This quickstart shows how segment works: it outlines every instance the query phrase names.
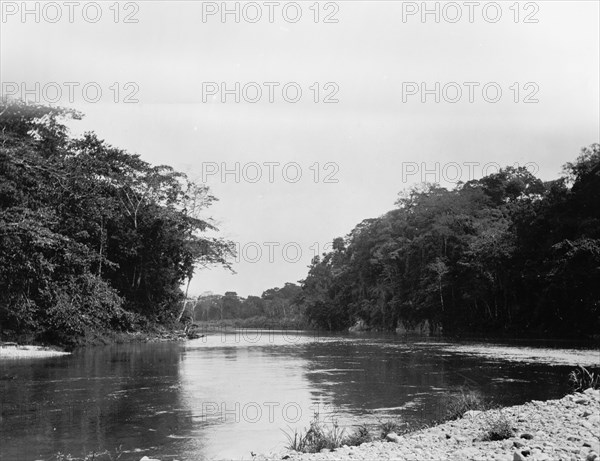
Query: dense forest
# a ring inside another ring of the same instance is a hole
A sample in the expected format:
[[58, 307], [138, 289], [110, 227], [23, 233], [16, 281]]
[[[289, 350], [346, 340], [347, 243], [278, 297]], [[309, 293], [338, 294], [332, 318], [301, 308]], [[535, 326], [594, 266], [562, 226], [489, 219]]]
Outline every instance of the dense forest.
[[213, 236], [215, 229], [209, 218], [203, 218], [204, 211], [215, 199], [204, 185], [195, 184], [168, 166], [151, 166], [138, 156], [108, 145], [91, 132], [80, 138], [71, 137], [65, 125], [67, 119], [82, 117], [75, 111], [5, 100], [0, 105], [0, 331], [2, 338], [75, 345], [91, 335], [118, 330], [126, 331], [140, 329], [152, 324], [169, 324], [181, 317], [184, 294], [181, 288], [191, 279], [195, 269], [215, 264], [227, 266], [234, 247], [232, 243]]
[[335, 330], [345, 329], [358, 322], [374, 329], [393, 330], [400, 326], [428, 325], [431, 330], [460, 335], [489, 334], [519, 336], [566, 336], [597, 335], [600, 331], [600, 144], [595, 144], [582, 150], [575, 162], [565, 164], [562, 178], [544, 183], [525, 169], [509, 167], [478, 180], [473, 180], [449, 190], [434, 184], [424, 184], [400, 195], [393, 210], [378, 218], [365, 220], [356, 226], [347, 237], [334, 239], [333, 250], [313, 260], [298, 300], [312, 324], [320, 328]]
[[136, 331], [155, 324], [243, 319], [246, 326], [311, 326], [331, 330], [343, 330], [359, 323], [371, 329], [388, 330], [425, 324], [432, 331], [467, 335], [486, 334], [518, 336], [586, 336], [600, 333], [600, 143], [584, 148], [574, 162], [565, 164], [561, 178], [544, 183], [524, 168], [507, 167], [494, 174], [447, 189], [435, 184], [423, 184], [400, 194], [395, 209], [378, 218], [364, 220], [344, 238], [335, 238], [331, 251], [313, 259], [301, 286], [290, 283], [244, 299], [233, 293], [201, 296], [186, 306], [184, 289], [197, 269], [213, 265], [228, 266], [234, 251], [233, 243], [217, 237], [215, 225], [203, 214], [215, 199], [207, 187], [166, 166], [152, 166], [139, 157], [105, 143], [93, 133], [71, 138], [65, 122], [83, 116], [72, 110], [6, 101], [0, 103], [0, 338], [74, 345], [107, 331]]

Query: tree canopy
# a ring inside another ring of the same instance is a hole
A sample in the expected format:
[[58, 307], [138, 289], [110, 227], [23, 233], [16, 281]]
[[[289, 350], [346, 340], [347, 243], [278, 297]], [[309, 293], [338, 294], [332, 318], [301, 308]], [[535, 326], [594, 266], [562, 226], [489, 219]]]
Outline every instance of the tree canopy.
[[113, 329], [131, 329], [145, 322], [170, 322], [178, 316], [183, 295], [181, 285], [192, 277], [196, 268], [217, 265], [229, 266], [228, 260], [233, 252], [233, 243], [209, 236], [207, 232], [217, 230], [209, 218], [203, 218], [204, 211], [215, 199], [205, 185], [193, 183], [183, 174], [163, 165], [153, 166], [135, 155], [107, 144], [93, 133], [87, 133], [80, 138], [72, 138], [65, 124], [67, 118], [81, 118], [81, 114], [71, 110], [24, 103], [17, 101], [3, 101], [0, 105], [0, 328], [5, 336], [26, 335], [32, 338], [57, 343], [76, 343], [90, 333]]
[[575, 162], [566, 164], [562, 178], [544, 183], [524, 168], [509, 167], [488, 176], [462, 184], [450, 190], [435, 184], [424, 184], [400, 194], [395, 209], [378, 218], [362, 221], [344, 238], [335, 238], [332, 250], [313, 260], [306, 278], [302, 283], [301, 303], [310, 321], [319, 328], [344, 329], [361, 320], [374, 329], [393, 330], [403, 323], [405, 327], [427, 320], [430, 326], [451, 334], [576, 335], [597, 334], [600, 326], [600, 156], [600, 144], [594, 144], [582, 150]]

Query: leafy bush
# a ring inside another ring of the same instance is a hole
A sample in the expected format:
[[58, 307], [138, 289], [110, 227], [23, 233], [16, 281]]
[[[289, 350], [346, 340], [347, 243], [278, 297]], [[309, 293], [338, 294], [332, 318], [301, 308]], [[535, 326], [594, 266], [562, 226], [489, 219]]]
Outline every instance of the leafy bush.
[[81, 276], [71, 278], [64, 283], [48, 291], [49, 306], [45, 311], [45, 319], [44, 324], [46, 331], [44, 337], [52, 343], [71, 346], [81, 343], [89, 334], [109, 330], [114, 323], [123, 324], [127, 317], [122, 308], [122, 300], [115, 291], [104, 281], [98, 277], [88, 273]]

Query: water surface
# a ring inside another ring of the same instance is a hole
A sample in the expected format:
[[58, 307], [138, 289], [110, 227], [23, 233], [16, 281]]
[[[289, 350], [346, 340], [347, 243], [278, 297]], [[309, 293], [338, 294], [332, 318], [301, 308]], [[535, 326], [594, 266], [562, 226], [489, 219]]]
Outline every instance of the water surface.
[[59, 452], [80, 456], [93, 451], [121, 450], [120, 460], [138, 460], [145, 455], [166, 460], [197, 460], [227, 458], [252, 459], [251, 453], [283, 449], [286, 439], [284, 432], [307, 426], [315, 411], [348, 426], [398, 417], [414, 425], [433, 422], [443, 416], [442, 401], [446, 392], [465, 386], [479, 391], [501, 405], [519, 404], [532, 399], [542, 400], [561, 397], [568, 391], [567, 376], [575, 364], [594, 365], [600, 363], [600, 351], [556, 343], [525, 344], [520, 342], [491, 345], [435, 339], [427, 340], [379, 334], [352, 336], [270, 331], [217, 334], [186, 343], [155, 343], [118, 345], [90, 348], [62, 357], [0, 361], [0, 459], [4, 461], [50, 460]]

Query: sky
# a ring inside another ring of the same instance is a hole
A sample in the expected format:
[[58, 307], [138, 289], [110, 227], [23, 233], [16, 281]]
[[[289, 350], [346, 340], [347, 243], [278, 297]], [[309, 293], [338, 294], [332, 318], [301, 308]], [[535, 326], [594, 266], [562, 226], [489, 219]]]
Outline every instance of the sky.
[[189, 294], [236, 292], [241, 296], [260, 295], [265, 289], [304, 279], [312, 257], [328, 249], [334, 237], [347, 235], [361, 220], [379, 216], [393, 208], [399, 193], [424, 180], [448, 186], [496, 172], [500, 166], [524, 166], [543, 179], [556, 178], [565, 162], [575, 159], [581, 147], [599, 141], [599, 1], [477, 2], [420, 2], [351, 0], [330, 2], [210, 2], [194, 1], [80, 2], [0, 2], [0, 90], [4, 94], [80, 109], [86, 117], [70, 124], [74, 136], [92, 130], [109, 143], [135, 153], [152, 164], [167, 164], [208, 185], [219, 200], [204, 213], [215, 221], [222, 236], [235, 242], [239, 251], [233, 265], [235, 274], [217, 267], [196, 272]]

